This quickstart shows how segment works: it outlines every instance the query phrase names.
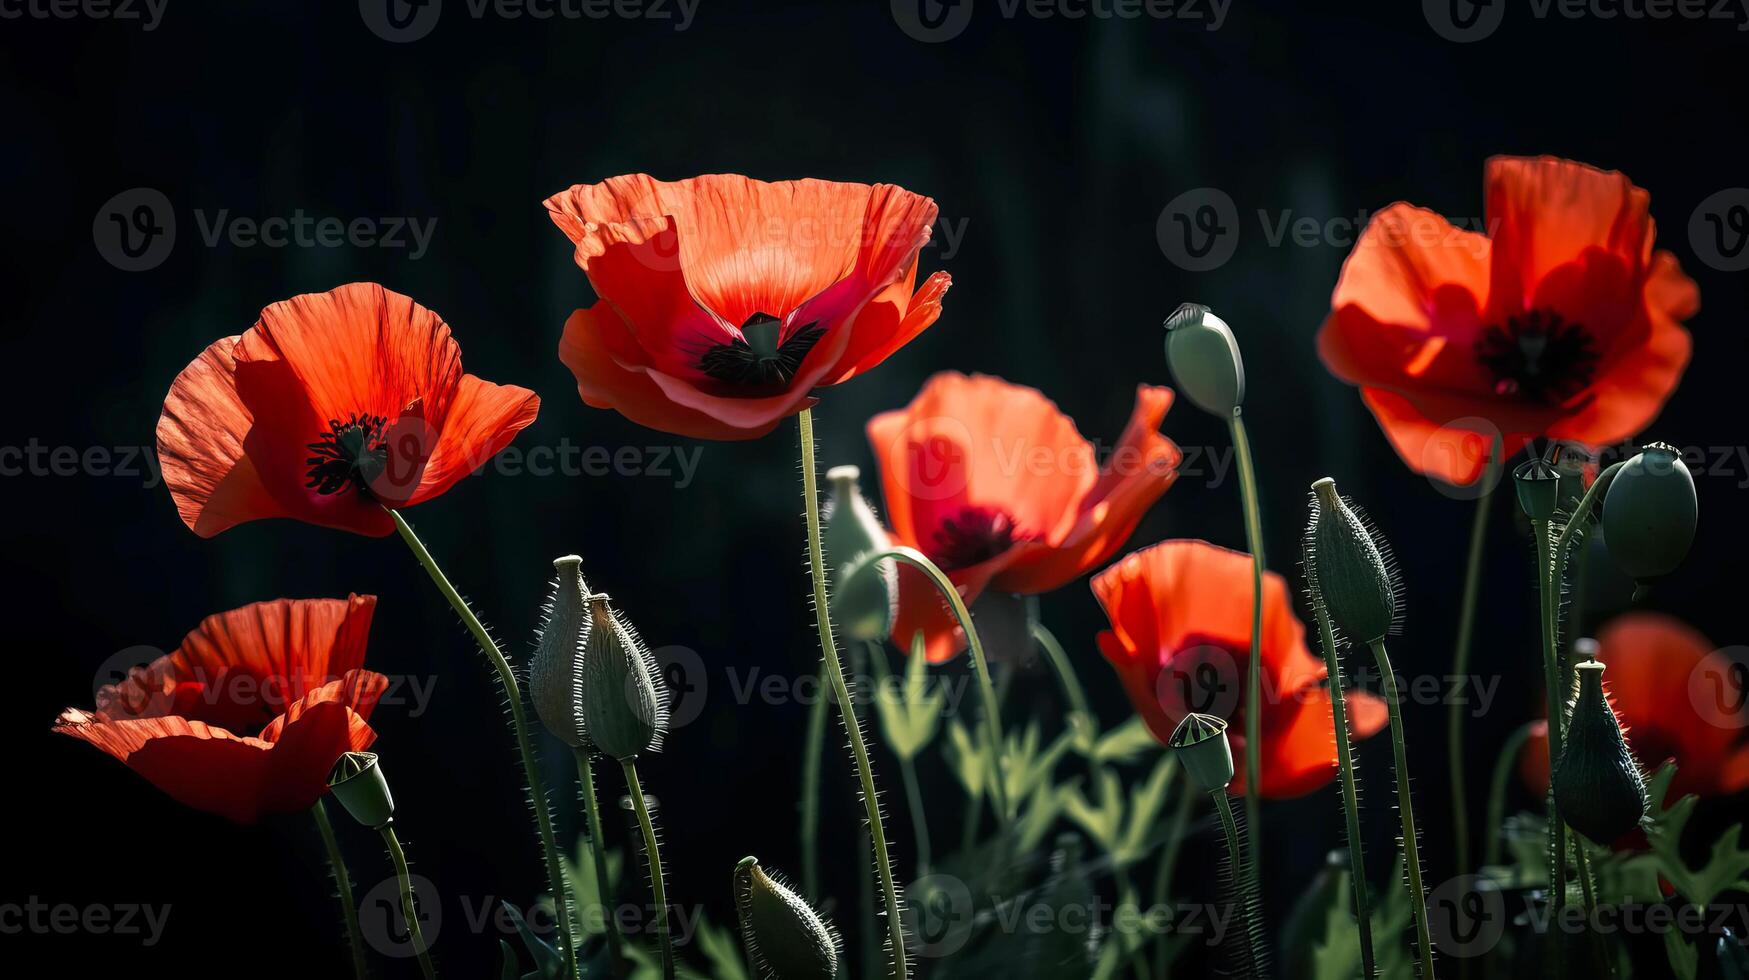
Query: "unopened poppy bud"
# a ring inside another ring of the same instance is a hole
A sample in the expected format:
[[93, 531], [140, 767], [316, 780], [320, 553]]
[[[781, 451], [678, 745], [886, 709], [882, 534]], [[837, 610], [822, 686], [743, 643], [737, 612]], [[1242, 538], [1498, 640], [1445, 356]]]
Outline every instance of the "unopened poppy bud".
[[530, 696], [537, 715], [545, 727], [556, 737], [573, 748], [587, 749], [589, 745], [582, 712], [582, 686], [585, 645], [591, 626], [587, 586], [580, 572], [581, 557], [567, 554], [553, 562], [557, 575], [537, 639], [530, 672]]
[[667, 726], [666, 690], [657, 665], [633, 627], [612, 609], [608, 595], [599, 593], [589, 596], [591, 626], [585, 644], [582, 682], [582, 713], [586, 737], [605, 754], [621, 762], [657, 748]]
[[753, 856], [740, 860], [734, 872], [735, 899], [746, 952], [761, 980], [832, 980], [836, 976], [839, 954], [837, 932], [798, 894], [778, 878], [767, 875]]
[[1184, 303], [1166, 320], [1166, 359], [1176, 385], [1198, 408], [1228, 419], [1239, 411], [1245, 396], [1245, 380], [1241, 354], [1230, 327], [1207, 307], [1199, 304]]
[[830, 604], [832, 617], [847, 638], [864, 641], [882, 640], [889, 634], [897, 596], [896, 565], [889, 559], [871, 567], [857, 559], [889, 549], [889, 538], [858, 486], [860, 471], [855, 465], [830, 468], [826, 475], [833, 491], [824, 518], [822, 540], [824, 555], [830, 569], [833, 589]]
[[1524, 513], [1533, 521], [1548, 521], [1554, 517], [1561, 500], [1561, 484], [1560, 473], [1548, 458], [1539, 455], [1514, 468], [1513, 477], [1519, 503]]
[[1662, 443], [1648, 446], [1622, 466], [1607, 488], [1603, 509], [1603, 527], [1606, 544], [1613, 559], [1626, 574], [1641, 582], [1667, 575], [1680, 564], [1692, 544], [1698, 520], [1698, 502], [1692, 476], [1675, 448]]
[[1595, 842], [1606, 845], [1637, 827], [1648, 808], [1644, 777], [1626, 742], [1619, 723], [1602, 688], [1603, 663], [1590, 660], [1576, 665], [1580, 688], [1574, 702], [1561, 755], [1550, 777], [1555, 801], [1565, 823]]
[[1227, 722], [1218, 716], [1191, 712], [1179, 723], [1168, 741], [1168, 746], [1176, 751], [1181, 765], [1193, 784], [1205, 792], [1221, 792], [1233, 781], [1235, 770], [1230, 744], [1226, 736]]
[[1339, 495], [1333, 478], [1325, 477], [1313, 483], [1312, 515], [1305, 553], [1308, 574], [1333, 622], [1354, 640], [1369, 644], [1382, 639], [1394, 628], [1398, 612], [1397, 586], [1388, 547]]
[[368, 752], [346, 752], [337, 760], [328, 777], [328, 788], [353, 818], [366, 827], [378, 829], [389, 824], [394, 814], [394, 802], [376, 754]]

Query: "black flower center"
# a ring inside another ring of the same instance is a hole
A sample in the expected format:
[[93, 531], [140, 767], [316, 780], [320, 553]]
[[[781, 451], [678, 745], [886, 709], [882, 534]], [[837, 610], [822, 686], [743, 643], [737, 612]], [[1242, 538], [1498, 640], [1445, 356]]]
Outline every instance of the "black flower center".
[[388, 461], [388, 449], [382, 438], [387, 419], [380, 416], [354, 414], [344, 421], [336, 419], [328, 421], [329, 430], [307, 446], [314, 453], [306, 461], [309, 477], [306, 487], [324, 495], [337, 494], [352, 488], [368, 494], [370, 483], [382, 474]]
[[1486, 329], [1475, 345], [1477, 360], [1495, 377], [1495, 394], [1550, 405], [1562, 404], [1582, 392], [1593, 380], [1599, 357], [1592, 336], [1582, 325], [1564, 320], [1557, 312], [1533, 310]]
[[979, 506], [964, 506], [953, 515], [943, 518], [939, 526], [933, 533], [930, 545], [931, 558], [945, 571], [971, 567], [1003, 553], [1024, 537], [1017, 528], [1011, 516], [1001, 509]]
[[740, 327], [741, 337], [711, 346], [700, 356], [699, 369], [709, 377], [733, 386], [760, 389], [781, 388], [793, 378], [804, 358], [825, 332], [817, 322], [798, 328], [786, 338], [781, 337], [781, 320], [766, 313], [756, 313]]

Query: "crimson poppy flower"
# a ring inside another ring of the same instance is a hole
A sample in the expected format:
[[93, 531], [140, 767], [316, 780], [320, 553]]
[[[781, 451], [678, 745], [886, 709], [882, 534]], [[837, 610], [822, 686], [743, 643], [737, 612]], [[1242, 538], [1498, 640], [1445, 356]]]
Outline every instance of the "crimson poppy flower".
[[1356, 386], [1397, 452], [1413, 470], [1456, 484], [1469, 484], [1482, 472], [1493, 431], [1500, 432], [1508, 456], [1536, 437], [1550, 437], [1598, 448], [1632, 437], [1652, 422], [1675, 387], [1690, 357], [1691, 338], [1681, 322], [1698, 310], [1698, 290], [1668, 251], [1654, 251], [1655, 225], [1649, 214], [1649, 195], [1621, 174], [1551, 157], [1495, 157], [1485, 167], [1486, 235], [1454, 226], [1434, 212], [1398, 202], [1373, 217], [1345, 262], [1317, 343], [1321, 356], [1334, 375]]
[[[1100, 649], [1116, 671], [1137, 712], [1163, 745], [1185, 715], [1193, 711], [1227, 717], [1237, 773], [1229, 792], [1242, 795], [1245, 784], [1245, 710], [1242, 698], [1250, 669], [1253, 581], [1252, 556], [1196, 540], [1171, 540], [1134, 552], [1092, 578], [1092, 587], [1112, 626], [1096, 637]], [[1304, 627], [1293, 611], [1284, 580], [1266, 572], [1263, 591], [1262, 693], [1260, 794], [1275, 799], [1301, 796], [1332, 781], [1337, 767], [1331, 699], [1324, 662], [1307, 651]], [[1353, 690], [1346, 695], [1347, 720], [1354, 738], [1368, 738], [1387, 724], [1387, 710], [1381, 699]]]
[[179, 802], [242, 823], [255, 823], [265, 815], [306, 811], [326, 792], [328, 771], [344, 752], [368, 749], [376, 737], [367, 720], [387, 685], [386, 677], [362, 668], [376, 597], [352, 595], [346, 599], [280, 600], [257, 603], [206, 618], [173, 653], [133, 670], [123, 682], [99, 689], [94, 710], [65, 709], [53, 729], [85, 741], [118, 759]]
[[680, 435], [726, 440], [756, 438], [813, 403], [812, 389], [839, 383], [873, 368], [935, 321], [951, 278], [939, 271], [916, 288], [919, 251], [928, 240], [938, 209], [932, 200], [896, 187], [808, 180], [767, 183], [736, 175], [707, 175], [672, 183], [632, 174], [568, 189], [545, 201], [552, 219], [576, 246], [575, 256], [600, 298], [593, 307], [575, 312], [566, 323], [559, 350], [587, 405], [614, 409], [639, 424]]
[[[950, 577], [970, 607], [985, 593], [1038, 594], [1054, 590], [1104, 562], [1126, 541], [1146, 511], [1172, 484], [1181, 455], [1177, 447], [1157, 430], [1174, 397], [1170, 389], [1142, 385], [1125, 431], [1103, 466], [1071, 420], [1037, 390], [987, 376], [942, 372], [931, 378], [907, 408], [876, 415], [866, 426], [880, 470], [893, 540], [925, 553]], [[965, 639], [936, 589], [922, 573], [903, 565], [899, 574], [899, 603], [891, 636], [907, 651], [917, 630], [925, 632], [930, 662], [944, 662], [964, 647]]]
[[185, 524], [205, 538], [247, 521], [281, 516], [377, 537], [395, 528], [384, 508], [410, 506], [437, 497], [493, 456], [536, 417], [540, 399], [526, 388], [496, 385], [465, 373], [448, 323], [411, 299], [371, 283], [351, 283], [325, 293], [307, 294], [268, 306], [252, 329], [213, 343], [176, 378], [166, 398], [156, 433], [163, 476]]
[[[1741, 667], [1720, 652], [1699, 632], [1676, 619], [1657, 613], [1635, 612], [1615, 618], [1598, 633], [1598, 657], [1605, 665], [1604, 683], [1631, 750], [1644, 766], [1654, 770], [1673, 758], [1678, 768], [1670, 789], [1671, 800], [1690, 794], [1723, 797], [1749, 788], [1749, 714], [1741, 700], [1747, 687], [1741, 682]], [[1520, 755], [1520, 772], [1526, 786], [1540, 796], [1547, 790], [1549, 769], [1545, 722], [1538, 726]]]

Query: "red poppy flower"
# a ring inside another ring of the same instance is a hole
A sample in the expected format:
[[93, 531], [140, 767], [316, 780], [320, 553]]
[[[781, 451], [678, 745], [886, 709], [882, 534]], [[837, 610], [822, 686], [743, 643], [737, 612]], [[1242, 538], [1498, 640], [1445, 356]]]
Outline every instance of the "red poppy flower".
[[[1174, 481], [1181, 453], [1157, 430], [1174, 397], [1168, 388], [1139, 386], [1129, 425], [1103, 466], [1073, 423], [1037, 390], [990, 377], [943, 372], [931, 378], [907, 408], [875, 416], [866, 427], [880, 470], [893, 539], [927, 554], [952, 580], [970, 606], [984, 593], [1037, 594], [1054, 590], [1104, 562], [1126, 541], [1146, 511]], [[930, 662], [946, 661], [963, 648], [965, 639], [938, 593], [923, 573], [901, 566], [899, 607], [891, 636], [905, 650], [918, 630], [926, 632]]]
[[343, 752], [365, 750], [376, 738], [367, 720], [387, 685], [386, 677], [361, 668], [376, 597], [352, 595], [348, 599], [282, 600], [258, 603], [206, 618], [173, 653], [133, 670], [125, 681], [98, 691], [94, 711], [69, 708], [59, 716], [53, 730], [84, 740], [118, 759], [179, 802], [242, 823], [254, 823], [267, 814], [305, 811], [326, 792], [328, 772]]
[[[1245, 713], [1243, 698], [1250, 665], [1253, 583], [1252, 556], [1195, 540], [1170, 540], [1130, 554], [1092, 579], [1092, 587], [1112, 626], [1096, 640], [1152, 733], [1163, 743], [1189, 711], [1215, 714], [1227, 719], [1237, 772], [1229, 791], [1241, 795], [1245, 785]], [[1294, 614], [1283, 578], [1266, 572], [1263, 598], [1261, 758], [1260, 794], [1271, 799], [1301, 796], [1332, 781], [1337, 766], [1330, 694], [1324, 662], [1307, 650], [1304, 627]], [[1369, 738], [1387, 723], [1385, 703], [1366, 692], [1351, 691], [1346, 695], [1347, 719], [1354, 738]]]
[[536, 417], [540, 399], [526, 388], [495, 385], [463, 372], [459, 348], [442, 318], [408, 298], [372, 283], [353, 283], [324, 293], [303, 295], [268, 306], [252, 329], [212, 344], [174, 380], [156, 430], [163, 475], [185, 524], [204, 538], [250, 520], [283, 516], [378, 537], [390, 534], [394, 524], [382, 507], [406, 507], [435, 498], [492, 457]]
[[612, 408], [639, 424], [676, 434], [724, 440], [756, 438], [813, 403], [812, 389], [841, 382], [874, 367], [934, 322], [951, 278], [939, 271], [915, 288], [919, 251], [928, 240], [938, 209], [932, 200], [895, 187], [805, 180], [768, 183], [734, 175], [708, 175], [672, 183], [634, 174], [570, 188], [545, 201], [553, 220], [576, 245], [575, 256], [600, 298], [594, 306], [571, 315], [560, 343], [560, 358], [576, 377], [581, 398], [595, 408]]
[[1648, 194], [1623, 175], [1560, 159], [1495, 157], [1487, 163], [1485, 185], [1487, 235], [1453, 226], [1436, 213], [1398, 202], [1373, 217], [1344, 265], [1318, 343], [1321, 356], [1334, 375], [1361, 388], [1362, 396], [1399, 455], [1413, 470], [1457, 484], [1472, 483], [1482, 471], [1493, 429], [1501, 434], [1508, 457], [1533, 438], [1546, 436], [1599, 448], [1629, 438], [1648, 426], [1674, 389], [1690, 357], [1690, 336], [1681, 323], [1698, 309], [1698, 291], [1669, 252], [1656, 251]]
[[[1692, 793], [1704, 796], [1726, 796], [1749, 788], [1749, 713], [1742, 702], [1741, 667], [1721, 653], [1701, 634], [1680, 621], [1660, 614], [1635, 612], [1614, 619], [1598, 633], [1598, 657], [1606, 666], [1604, 684], [1634, 755], [1650, 770], [1673, 758], [1678, 768], [1670, 789], [1671, 800]], [[1526, 744], [1520, 758], [1520, 772], [1526, 786], [1539, 795], [1547, 791], [1549, 769], [1545, 722]]]

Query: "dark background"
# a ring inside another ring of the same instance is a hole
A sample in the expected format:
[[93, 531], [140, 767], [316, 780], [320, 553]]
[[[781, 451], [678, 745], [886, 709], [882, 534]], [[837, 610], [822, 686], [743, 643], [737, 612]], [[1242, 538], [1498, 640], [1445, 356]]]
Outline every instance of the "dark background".
[[[1687, 236], [1690, 217], [1706, 198], [1745, 180], [1744, 21], [1537, 18], [1516, 4], [1491, 38], [1449, 42], [1412, 2], [1359, 6], [1235, 0], [1218, 31], [1202, 19], [1038, 19], [979, 0], [964, 33], [940, 44], [914, 41], [882, 0], [815, 4], [702, 0], [694, 20], [478, 18], [452, 0], [428, 37], [394, 44], [371, 32], [355, 3], [169, 3], [157, 27], [88, 17], [0, 19], [8, 296], [0, 409], [7, 445], [148, 447], [168, 383], [209, 341], [247, 328], [266, 303], [364, 278], [413, 295], [452, 322], [471, 373], [538, 389], [543, 412], [517, 446], [695, 446], [581, 404], [554, 350], [565, 316], [594, 296], [539, 202], [567, 185], [640, 170], [670, 179], [709, 171], [893, 182], [935, 197], [957, 249], [940, 233], [922, 262], [955, 276], [942, 320], [870, 376], [829, 392], [818, 411], [823, 465], [872, 462], [861, 426], [872, 413], [905, 404], [933, 370], [982, 370], [1043, 389], [1094, 439], [1116, 438], [1138, 382], [1167, 383], [1160, 320], [1187, 298], [1212, 304], [1238, 331], [1246, 356], [1271, 564], [1294, 579], [1305, 486], [1328, 472], [1375, 512], [1403, 561], [1410, 617], [1395, 662], [1414, 676], [1447, 673], [1469, 507], [1404, 468], [1351, 390], [1326, 374], [1312, 348], [1347, 242], [1271, 246], [1264, 229], [1286, 215], [1348, 221], [1400, 198], [1477, 221], [1483, 160], [1492, 153], [1555, 153], [1622, 170], [1651, 191], [1662, 237], [1702, 288], [1693, 366], [1649, 437], [1736, 451], [1743, 438], [1744, 273], [1710, 267]], [[496, 960], [495, 935], [469, 935], [462, 908], [497, 896], [526, 906], [542, 876], [491, 672], [400, 543], [269, 521], [201, 541], [180, 523], [164, 489], [138, 472], [106, 476], [17, 475], [2, 479], [12, 696], [0, 903], [171, 904], [163, 942], [55, 933], [0, 936], [0, 960], [45, 956], [77, 976], [135, 967], [198, 977], [341, 974], [346, 954], [310, 822], [293, 816], [248, 829], [178, 807], [111, 759], [47, 729], [61, 706], [90, 704], [93, 672], [117, 651], [144, 643], [169, 649], [206, 614], [271, 596], [380, 595], [370, 665], [389, 674], [439, 678], [423, 716], [385, 707], [374, 719], [414, 866], [443, 890], [442, 964], [452, 976], [483, 976]], [[803, 706], [733, 703], [724, 670], [811, 674], [818, 659], [804, 571], [794, 424], [752, 443], [705, 443], [697, 478], [481, 475], [409, 516], [516, 657], [526, 653], [553, 555], [582, 552], [593, 585], [612, 591], [654, 645], [685, 645], [712, 665], [705, 711], [642, 768], [661, 800], [674, 899], [729, 923], [729, 870], [744, 853], [797, 873], [795, 817]], [[1540, 702], [1527, 539], [1504, 505], [1494, 515], [1475, 665], [1505, 682], [1469, 738], [1475, 817], [1499, 740]], [[1701, 478], [1704, 530], [1685, 569], [1646, 603], [1684, 617], [1721, 645], [1743, 643], [1743, 461]], [[436, 219], [430, 249], [206, 246], [196, 221], [230, 215]], [[1270, 915], [1276, 922], [1341, 830], [1336, 792], [1266, 807]], [[1242, 220], [1232, 260], [1194, 275], [1168, 262], [1155, 233], [1166, 203], [1199, 186], [1229, 194]], [[178, 235], [166, 261], [144, 272], [119, 271], [94, 244], [93, 220], [113, 195], [145, 186], [173, 203]], [[1243, 548], [1237, 486], [1205, 471], [1182, 477], [1137, 531], [1132, 546], [1185, 535]], [[1431, 880], [1451, 874], [1442, 708], [1408, 709]], [[1092, 639], [1104, 618], [1080, 581], [1043, 600], [1044, 618], [1068, 644], [1108, 726], [1129, 712]], [[829, 750], [824, 843], [839, 924], [856, 935], [857, 815], [841, 755]], [[961, 794], [934, 760], [923, 769], [938, 842], [957, 835]], [[1227, 447], [1224, 426], [1181, 402], [1163, 426], [1184, 447]], [[1386, 784], [1372, 784], [1366, 821], [1381, 874], [1395, 825]], [[340, 828], [362, 890], [386, 870], [373, 838]], [[912, 862], [895, 767], [878, 755], [902, 869]], [[1019, 685], [1013, 714], [1056, 712], [1045, 677]], [[1363, 773], [1387, 774], [1389, 746], [1380, 738], [1362, 748]], [[568, 760], [554, 750], [548, 780], [569, 799]], [[1198, 901], [1209, 878], [1186, 874], [1177, 894]]]

